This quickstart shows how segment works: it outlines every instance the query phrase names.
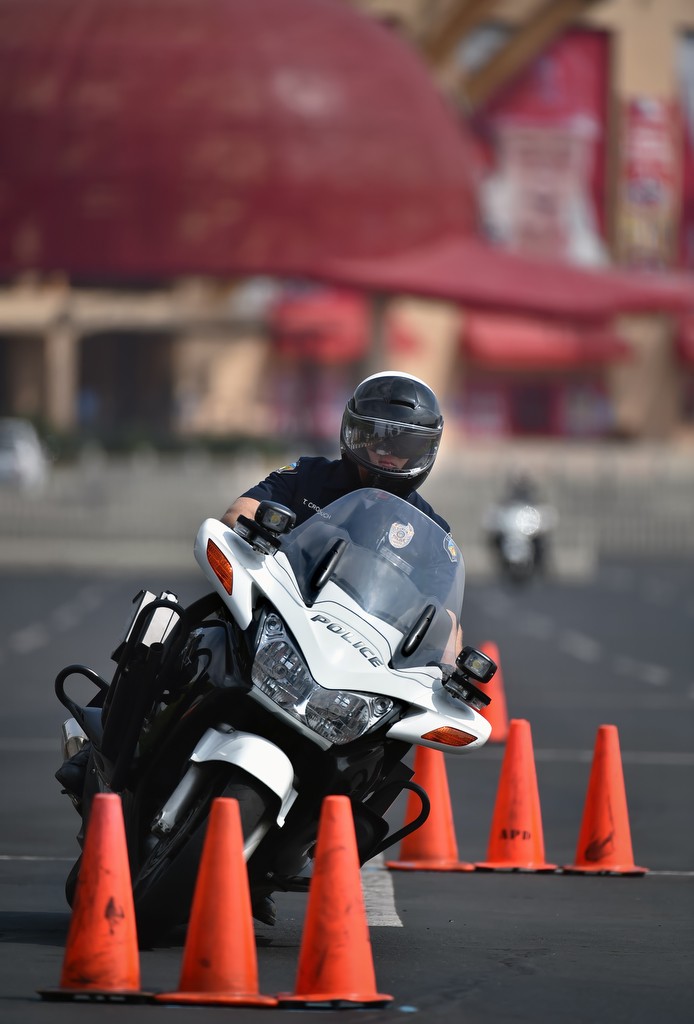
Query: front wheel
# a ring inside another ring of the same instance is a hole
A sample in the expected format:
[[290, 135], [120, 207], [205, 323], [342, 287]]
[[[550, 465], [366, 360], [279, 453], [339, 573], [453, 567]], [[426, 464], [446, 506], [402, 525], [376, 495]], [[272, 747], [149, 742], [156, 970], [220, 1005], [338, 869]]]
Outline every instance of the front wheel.
[[148, 944], [176, 926], [184, 925], [188, 919], [212, 801], [217, 797], [229, 797], [238, 800], [246, 857], [273, 824], [276, 814], [276, 796], [258, 780], [239, 768], [225, 767], [222, 773], [213, 773], [208, 787], [197, 799], [183, 820], [167, 835], [156, 839], [149, 847], [133, 878], [133, 892], [140, 942]]

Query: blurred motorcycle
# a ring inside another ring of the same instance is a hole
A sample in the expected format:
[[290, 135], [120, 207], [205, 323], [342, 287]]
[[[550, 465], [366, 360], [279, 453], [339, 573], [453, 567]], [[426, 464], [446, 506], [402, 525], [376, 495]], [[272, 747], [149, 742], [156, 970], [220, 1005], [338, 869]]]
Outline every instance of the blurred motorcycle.
[[538, 486], [527, 476], [519, 475], [511, 478], [501, 499], [486, 510], [483, 522], [483, 528], [494, 559], [503, 578], [515, 584], [526, 583], [546, 569], [548, 539], [558, 522], [558, 513], [554, 507], [539, 500]]

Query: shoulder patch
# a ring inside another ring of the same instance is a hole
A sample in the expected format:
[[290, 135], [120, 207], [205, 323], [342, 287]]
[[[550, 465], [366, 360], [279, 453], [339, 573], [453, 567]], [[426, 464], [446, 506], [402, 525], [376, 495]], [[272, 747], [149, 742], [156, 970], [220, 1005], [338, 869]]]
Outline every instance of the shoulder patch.
[[296, 473], [298, 469], [298, 461], [296, 461], [278, 468], [275, 472], [282, 473]]
[[444, 542], [444, 548], [451, 562], [456, 563], [460, 560], [460, 553], [450, 533], [446, 535]]

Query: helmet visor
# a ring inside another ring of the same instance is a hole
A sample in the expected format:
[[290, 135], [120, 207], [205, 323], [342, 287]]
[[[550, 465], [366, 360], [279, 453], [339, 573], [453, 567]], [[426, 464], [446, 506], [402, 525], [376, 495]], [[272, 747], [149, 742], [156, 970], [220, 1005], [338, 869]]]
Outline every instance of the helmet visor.
[[419, 473], [431, 467], [436, 456], [441, 436], [441, 429], [417, 426], [398, 422], [368, 418], [356, 415], [347, 409], [343, 424], [343, 442], [358, 461], [367, 466], [373, 465], [379, 456], [389, 455], [407, 461], [403, 467], [393, 471], [409, 476]]

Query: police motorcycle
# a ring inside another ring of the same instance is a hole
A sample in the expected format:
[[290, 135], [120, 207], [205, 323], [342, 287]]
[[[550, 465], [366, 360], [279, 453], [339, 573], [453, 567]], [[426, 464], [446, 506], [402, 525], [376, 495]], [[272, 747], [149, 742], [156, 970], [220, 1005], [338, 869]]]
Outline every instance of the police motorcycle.
[[[239, 801], [254, 917], [274, 924], [273, 892], [307, 890], [322, 798], [343, 793], [351, 799], [360, 860], [362, 864], [424, 824], [430, 803], [404, 760], [413, 744], [460, 754], [479, 750], [490, 736], [490, 723], [479, 713], [490, 701], [480, 686], [493, 677], [496, 664], [474, 648], [465, 647], [453, 665], [446, 662], [462, 603], [465, 573], [462, 555], [450, 536], [424, 514], [395, 495], [365, 487], [343, 497], [293, 529], [294, 513], [275, 503], [262, 501], [253, 520], [241, 516], [232, 530], [216, 519], [205, 520], [198, 531], [193, 552], [213, 591], [184, 608], [173, 593], [140, 592], [113, 656], [117, 666], [109, 684], [87, 665], [69, 665], [56, 676], [56, 695], [72, 715], [63, 726], [64, 754], [82, 768], [83, 786], [66, 787], [84, 822], [77, 840], [82, 842], [93, 796], [101, 791], [121, 794], [140, 939], [151, 943], [187, 920], [208, 816], [214, 797], [232, 797]], [[390, 832], [385, 813], [403, 790], [415, 790], [422, 804], [418, 816], [398, 830]], [[65, 684], [74, 676], [85, 676], [96, 690], [86, 706], [69, 697]], [[80, 860], [67, 878], [66, 893], [72, 903]]]
[[550, 536], [558, 523], [558, 514], [554, 507], [539, 500], [537, 489], [528, 476], [511, 477], [506, 495], [496, 503], [489, 506], [484, 513], [483, 526], [489, 546], [502, 578], [514, 584], [527, 583], [545, 569]]

